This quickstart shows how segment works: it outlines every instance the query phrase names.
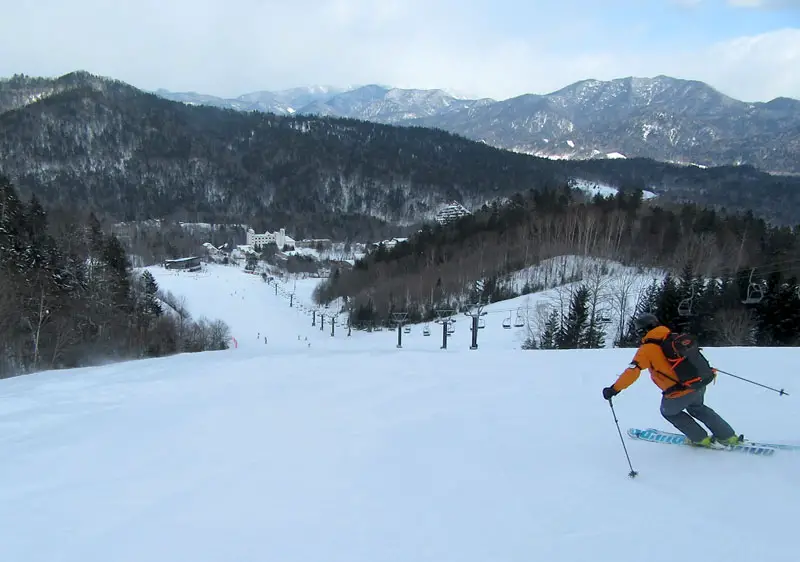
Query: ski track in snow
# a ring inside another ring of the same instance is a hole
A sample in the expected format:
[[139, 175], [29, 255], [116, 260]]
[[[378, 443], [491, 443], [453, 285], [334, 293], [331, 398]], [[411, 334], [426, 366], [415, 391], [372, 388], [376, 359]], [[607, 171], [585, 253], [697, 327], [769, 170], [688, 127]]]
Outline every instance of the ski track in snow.
[[[415, 325], [397, 350], [395, 332], [345, 334], [347, 328], [321, 329], [259, 278], [232, 267], [212, 266], [203, 274], [176, 273], [150, 268], [162, 288], [184, 296], [194, 317], [222, 318], [230, 324], [239, 348], [33, 375], [0, 381], [0, 560], [33, 562], [234, 561], [417, 562], [558, 561], [673, 562], [677, 559], [717, 562], [798, 560], [794, 539], [800, 507], [800, 454], [783, 452], [764, 458], [625, 440], [638, 476], [632, 480], [610, 410], [600, 391], [628, 364], [634, 350], [520, 351], [521, 331], [501, 328], [502, 314], [490, 314], [476, 350], [469, 350], [468, 318], [460, 316], [446, 350], [441, 350], [441, 328], [434, 324], [429, 338]], [[789, 391], [787, 398], [724, 376], [707, 392], [707, 403], [753, 440], [800, 443], [800, 421], [795, 370], [800, 349], [706, 349], [716, 366]], [[614, 401], [623, 431], [630, 426], [672, 429], [658, 414], [659, 392], [646, 375]], [[309, 303], [315, 279], [283, 287], [296, 292], [297, 303]], [[503, 310], [520, 305], [500, 302], [492, 306]]]

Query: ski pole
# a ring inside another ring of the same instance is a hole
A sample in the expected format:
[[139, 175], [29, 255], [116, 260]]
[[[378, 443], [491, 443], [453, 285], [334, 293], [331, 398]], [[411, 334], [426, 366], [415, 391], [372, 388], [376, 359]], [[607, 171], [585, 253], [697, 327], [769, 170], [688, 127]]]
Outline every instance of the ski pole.
[[618, 419], [617, 419], [612, 400], [610, 398], [608, 401], [611, 408], [612, 413], [625, 453], [630, 469], [630, 473], [627, 475], [631, 478], [634, 478], [638, 473], [633, 469], [631, 461], [620, 429]]
[[754, 385], [779, 393], [779, 395], [790, 395], [783, 389], [779, 390], [750, 380], [733, 374], [719, 369], [714, 368], [714, 371], [720, 373], [736, 378]]

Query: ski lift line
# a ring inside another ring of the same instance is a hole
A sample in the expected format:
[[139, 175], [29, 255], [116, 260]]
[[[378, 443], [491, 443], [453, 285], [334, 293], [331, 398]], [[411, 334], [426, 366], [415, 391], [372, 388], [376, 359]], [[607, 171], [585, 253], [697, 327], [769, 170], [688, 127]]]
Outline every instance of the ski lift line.
[[[520, 310], [519, 307], [516, 307], [511, 309], [502, 309], [483, 311], [481, 315], [488, 314], [503, 314], [512, 313]], [[532, 306], [521, 309], [529, 312], [535, 310]], [[454, 312], [451, 316], [455, 316], [458, 314]]]
[[[756, 267], [751, 269], [751, 272], [748, 281], [751, 285], [756, 283], [752, 279], [754, 273], [758, 273], [758, 275], [764, 282], [766, 277], [776, 274], [784, 274], [793, 273], [793, 268], [784, 268], [768, 269], [760, 268]], [[800, 264], [798, 264], [796, 268], [800, 268]]]
[[777, 262], [773, 262], [755, 266], [725, 267], [721, 267], [715, 270], [713, 274], [709, 276], [710, 278], [726, 275], [734, 275], [738, 273], [755, 270], [762, 277], [777, 273], [788, 273], [795, 268], [800, 268], [800, 258], [788, 260]]
[[793, 267], [800, 267], [800, 258], [787, 261], [769, 263], [756, 266], [746, 267], [747, 266], [737, 268], [733, 267], [721, 267], [716, 271], [716, 275], [727, 274], [735, 274], [742, 271], [753, 270], [757, 271], [761, 276], [774, 274], [775, 273], [788, 273]]
[[[776, 266], [781, 266], [789, 264], [796, 264], [800, 263], [800, 257], [773, 262], [769, 262], [759, 265], [743, 266], [745, 267], [740, 266], [740, 269], [764, 269]], [[729, 268], [733, 270], [735, 268]]]

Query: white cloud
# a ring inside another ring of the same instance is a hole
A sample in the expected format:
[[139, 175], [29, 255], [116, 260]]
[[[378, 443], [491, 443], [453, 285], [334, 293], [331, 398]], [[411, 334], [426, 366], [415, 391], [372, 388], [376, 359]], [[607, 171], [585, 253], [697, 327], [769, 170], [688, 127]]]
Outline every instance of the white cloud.
[[800, 29], [786, 29], [753, 36], [737, 38], [714, 46], [704, 53], [702, 61], [693, 71], [742, 99], [751, 100], [761, 100], [781, 96], [787, 96], [800, 99], [800, 74], [797, 70], [800, 66]]
[[728, 0], [728, 4], [735, 7], [756, 8], [765, 8], [769, 9], [776, 8], [800, 8], [800, 0]]
[[[336, 85], [378, 83], [425, 88], [444, 87], [496, 98], [553, 91], [580, 79], [664, 74], [706, 81], [725, 93], [745, 100], [761, 100], [779, 96], [800, 97], [800, 29], [787, 29], [702, 47], [682, 47], [678, 36], [669, 51], [657, 50], [646, 38], [635, 43], [631, 24], [624, 34], [605, 23], [563, 17], [563, 25], [544, 25], [541, 20], [524, 21], [509, 32], [509, 0], [478, 0], [467, 10], [461, 0], [305, 0], [228, 0], [225, 4], [215, 0], [120, 0], [111, 7], [102, 0], [19, 2], [0, 17], [0, 76], [20, 72], [39, 75], [55, 75], [79, 69], [118, 78], [147, 89], [166, 88], [232, 96], [258, 89], [274, 89], [315, 83]], [[535, 6], [542, 18], [555, 7]]]
[[[732, 7], [743, 8], [781, 9], [789, 9], [800, 8], [800, 0], [726, 0], [727, 5]], [[669, 0], [670, 3], [680, 6], [689, 7], [695, 7], [708, 2], [708, 0]]]

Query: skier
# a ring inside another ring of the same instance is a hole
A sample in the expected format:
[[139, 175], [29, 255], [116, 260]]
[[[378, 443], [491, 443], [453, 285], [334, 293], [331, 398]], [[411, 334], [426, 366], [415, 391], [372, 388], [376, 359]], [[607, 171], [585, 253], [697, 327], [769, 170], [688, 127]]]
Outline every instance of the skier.
[[[643, 313], [634, 320], [637, 334], [642, 338], [642, 344], [637, 351], [631, 363], [612, 385], [603, 389], [603, 398], [609, 400], [634, 383], [639, 377], [642, 369], [649, 369], [652, 381], [662, 390], [662, 399], [660, 409], [662, 416], [686, 436], [693, 445], [711, 448], [719, 448], [718, 442], [724, 446], [734, 445], [740, 442], [740, 438], [726, 421], [712, 409], [704, 404], [705, 386], [694, 388], [680, 382], [658, 342], [664, 341], [672, 330], [661, 324], [653, 314]], [[713, 437], [708, 435], [707, 431], [695, 421], [700, 421], [711, 430]]]

